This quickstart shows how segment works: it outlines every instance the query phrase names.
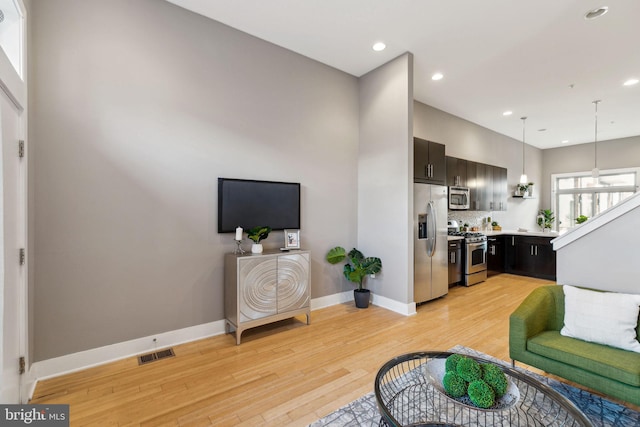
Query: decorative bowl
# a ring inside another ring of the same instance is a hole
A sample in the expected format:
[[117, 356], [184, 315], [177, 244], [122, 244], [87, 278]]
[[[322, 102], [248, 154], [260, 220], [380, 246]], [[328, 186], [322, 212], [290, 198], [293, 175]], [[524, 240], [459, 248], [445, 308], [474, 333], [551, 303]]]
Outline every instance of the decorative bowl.
[[448, 398], [468, 407], [480, 410], [495, 411], [507, 409], [513, 407], [518, 401], [520, 397], [519, 389], [511, 379], [507, 376], [507, 389], [505, 394], [501, 397], [496, 399], [495, 404], [489, 408], [481, 408], [473, 404], [468, 396], [464, 396], [457, 398], [452, 397], [445, 392], [442, 381], [446, 371], [445, 364], [447, 359], [441, 358], [431, 360], [425, 364], [424, 373], [431, 384], [440, 392]]

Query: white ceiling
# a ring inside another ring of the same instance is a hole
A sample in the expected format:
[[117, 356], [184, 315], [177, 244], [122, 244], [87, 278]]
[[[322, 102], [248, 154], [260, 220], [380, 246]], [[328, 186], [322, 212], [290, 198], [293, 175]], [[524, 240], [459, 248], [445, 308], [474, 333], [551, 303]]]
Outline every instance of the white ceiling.
[[[358, 77], [409, 50], [414, 56], [414, 94], [416, 100], [521, 141], [523, 130], [521, 117], [526, 115], [526, 142], [540, 148], [563, 147], [562, 140], [569, 140], [569, 145], [595, 141], [594, 100], [601, 99], [598, 109], [598, 141], [640, 135], [640, 85], [622, 86], [630, 78], [640, 79], [640, 0], [634, 0], [439, 0], [168, 0], [175, 4]], [[587, 21], [583, 16], [588, 10], [607, 5], [609, 12], [597, 20]], [[374, 52], [370, 47], [379, 40], [387, 44], [386, 51]], [[445, 78], [436, 82], [429, 77], [438, 70]], [[514, 112], [507, 118], [501, 114], [508, 109]]]

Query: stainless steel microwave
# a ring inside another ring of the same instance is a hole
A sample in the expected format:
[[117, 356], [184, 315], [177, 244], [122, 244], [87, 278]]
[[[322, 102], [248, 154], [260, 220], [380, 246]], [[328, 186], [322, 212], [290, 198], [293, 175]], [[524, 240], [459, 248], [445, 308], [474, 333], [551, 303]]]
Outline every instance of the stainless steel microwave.
[[470, 200], [470, 195], [469, 188], [465, 187], [451, 186], [449, 188], [448, 201], [449, 199], [449, 209], [454, 210], [468, 210], [470, 206], [469, 202]]

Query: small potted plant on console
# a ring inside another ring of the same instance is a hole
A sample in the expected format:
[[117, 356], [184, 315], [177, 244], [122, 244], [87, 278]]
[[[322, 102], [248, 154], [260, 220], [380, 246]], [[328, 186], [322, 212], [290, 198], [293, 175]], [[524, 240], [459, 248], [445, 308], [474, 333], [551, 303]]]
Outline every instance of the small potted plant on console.
[[381, 259], [376, 257], [366, 257], [358, 250], [354, 248], [347, 254], [344, 248], [339, 246], [330, 250], [326, 256], [326, 260], [331, 264], [336, 264], [348, 259], [348, 262], [344, 265], [343, 272], [344, 276], [350, 281], [358, 284], [358, 288], [354, 290], [354, 299], [357, 308], [367, 308], [370, 300], [370, 290], [363, 287], [363, 283], [366, 276], [375, 274], [381, 271], [382, 266]]
[[272, 231], [271, 227], [265, 226], [257, 226], [247, 231], [248, 238], [252, 240], [254, 243], [251, 248], [251, 252], [258, 254], [263, 252], [262, 244], [260, 244], [260, 241], [266, 239], [271, 231]]

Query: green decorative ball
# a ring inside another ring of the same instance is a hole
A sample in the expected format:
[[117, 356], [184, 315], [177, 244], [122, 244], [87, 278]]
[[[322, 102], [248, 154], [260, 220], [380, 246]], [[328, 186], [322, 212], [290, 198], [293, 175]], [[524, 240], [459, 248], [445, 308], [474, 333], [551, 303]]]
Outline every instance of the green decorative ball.
[[506, 392], [508, 385], [507, 379], [505, 374], [500, 368], [495, 365], [486, 363], [481, 365], [483, 373], [482, 378], [493, 389], [495, 393], [496, 397], [502, 397]]
[[482, 369], [479, 363], [472, 359], [467, 357], [462, 357], [458, 362], [456, 366], [456, 373], [460, 376], [466, 381], [470, 383], [474, 381], [482, 378]]
[[450, 396], [455, 398], [464, 396], [467, 392], [467, 382], [454, 372], [450, 371], [445, 374], [443, 378], [443, 385], [445, 390]]
[[456, 372], [456, 367], [459, 360], [463, 358], [463, 356], [459, 354], [453, 354], [448, 357], [447, 358], [445, 362], [445, 368], [446, 372], [452, 372], [450, 371]]
[[470, 399], [473, 404], [479, 407], [484, 409], [489, 408], [495, 403], [495, 394], [493, 388], [483, 380], [477, 380], [470, 383], [468, 389], [468, 394]]

